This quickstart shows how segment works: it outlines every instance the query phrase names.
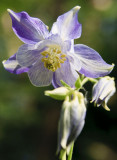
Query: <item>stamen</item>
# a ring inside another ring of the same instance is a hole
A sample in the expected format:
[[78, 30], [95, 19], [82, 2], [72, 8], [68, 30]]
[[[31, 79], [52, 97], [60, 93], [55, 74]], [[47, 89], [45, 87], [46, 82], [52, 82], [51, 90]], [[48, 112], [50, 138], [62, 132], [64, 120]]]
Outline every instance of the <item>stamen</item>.
[[64, 63], [64, 60], [60, 59], [60, 63]]
[[44, 57], [41, 59], [44, 64], [45, 68], [46, 68], [54, 72], [59, 68], [61, 67], [61, 63], [65, 63], [63, 62], [66, 61], [66, 55], [61, 52], [61, 47], [57, 45], [53, 45], [55, 46], [49, 46], [49, 48], [45, 51], [41, 53]]
[[45, 56], [49, 53], [45, 51], [41, 53], [44, 57]]
[[43, 62], [47, 61], [47, 58], [43, 58], [41, 59], [42, 61]]
[[66, 61], [66, 58], [62, 58], [63, 61]]
[[61, 66], [60, 62], [59, 64], [58, 62], [58, 68], [62, 67]]
[[62, 58], [66, 57], [66, 55], [64, 54], [62, 54], [61, 57]]

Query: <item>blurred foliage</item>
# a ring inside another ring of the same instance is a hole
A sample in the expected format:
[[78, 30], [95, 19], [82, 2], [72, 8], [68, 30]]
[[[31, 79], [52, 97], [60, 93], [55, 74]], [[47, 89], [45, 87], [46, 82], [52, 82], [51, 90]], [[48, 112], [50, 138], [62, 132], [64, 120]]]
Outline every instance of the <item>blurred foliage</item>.
[[[18, 48], [22, 43], [15, 35], [12, 30], [10, 17], [5, 9], [10, 8], [17, 12], [23, 11], [23, 10], [28, 12], [30, 16], [39, 18], [47, 25], [51, 28], [52, 24], [59, 15], [69, 10], [76, 5], [80, 5], [81, 9], [79, 13], [79, 20], [83, 25], [82, 37], [75, 42], [78, 43], [83, 43], [97, 50], [108, 63], [114, 63], [115, 67], [110, 76], [114, 76], [116, 79], [117, 73], [116, 67], [117, 63], [117, 1], [115, 0], [44, 0], [0, 0], [0, 76], [0, 160], [54, 160], [58, 158], [55, 156], [57, 141], [57, 126], [61, 107], [61, 103], [44, 96], [44, 90], [53, 88], [51, 86], [44, 88], [36, 88], [30, 83], [26, 74], [16, 75], [11, 74], [4, 69], [1, 62], [16, 52]], [[117, 94], [115, 94], [109, 102], [111, 110], [109, 113], [102, 108], [96, 108], [89, 104], [87, 114], [85, 126], [81, 134], [78, 138], [75, 144], [73, 160], [111, 160], [117, 160], [117, 137], [116, 139], [117, 131], [117, 106], [116, 108], [117, 100]]]

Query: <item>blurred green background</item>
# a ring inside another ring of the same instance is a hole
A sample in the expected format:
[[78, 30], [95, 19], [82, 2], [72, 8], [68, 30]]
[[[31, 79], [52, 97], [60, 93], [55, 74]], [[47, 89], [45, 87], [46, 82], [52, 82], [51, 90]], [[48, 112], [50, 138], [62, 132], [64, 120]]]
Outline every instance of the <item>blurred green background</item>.
[[[15, 53], [18, 49], [18, 48], [22, 43], [15, 35], [12, 30], [11, 21], [10, 17], [5, 9], [9, 8], [17, 12], [24, 11], [28, 12], [30, 16], [39, 18], [51, 28], [52, 24], [58, 16], [66, 12], [76, 5], [80, 5], [81, 9], [79, 13], [79, 20], [83, 26], [82, 37], [75, 42], [85, 44], [93, 48], [99, 52], [106, 62], [115, 64], [115, 67], [110, 76], [117, 78], [117, 72], [116, 68], [117, 64], [117, 0], [45, 0], [0, 0], [0, 72], [0, 160], [54, 160], [58, 158], [55, 156], [57, 141], [57, 128], [60, 111], [62, 102], [59, 102], [44, 96], [44, 90], [50, 89], [54, 88], [52, 86], [41, 88], [36, 88], [30, 84], [27, 74], [15, 75], [11, 74], [4, 69], [2, 65], [2, 61]], [[111, 99], [108, 104], [111, 109], [110, 112], [105, 111], [102, 107], [98, 108], [92, 107], [94, 106], [88, 103], [88, 108], [85, 127], [75, 143], [73, 160], [117, 160], [117, 93]]]

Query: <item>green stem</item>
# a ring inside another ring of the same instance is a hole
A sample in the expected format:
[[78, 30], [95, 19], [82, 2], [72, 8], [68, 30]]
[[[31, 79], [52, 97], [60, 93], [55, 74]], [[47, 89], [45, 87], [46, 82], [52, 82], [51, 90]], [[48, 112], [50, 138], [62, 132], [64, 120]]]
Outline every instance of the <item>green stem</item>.
[[93, 83], [97, 83], [98, 81], [99, 80], [92, 78], [87, 78], [89, 77], [85, 78], [84, 78], [82, 82], [82, 86], [87, 82], [89, 81]]
[[81, 84], [82, 84], [82, 86], [87, 82], [89, 81], [89, 78], [84, 78]]
[[61, 150], [60, 155], [60, 160], [66, 160], [66, 150], [62, 149], [64, 150]]
[[66, 151], [63, 152], [62, 160], [66, 160]]
[[89, 78], [89, 81], [93, 83], [97, 83], [98, 81], [98, 80], [93, 78]]
[[70, 152], [68, 156], [68, 160], [72, 160], [73, 151], [74, 143], [74, 141], [71, 147]]

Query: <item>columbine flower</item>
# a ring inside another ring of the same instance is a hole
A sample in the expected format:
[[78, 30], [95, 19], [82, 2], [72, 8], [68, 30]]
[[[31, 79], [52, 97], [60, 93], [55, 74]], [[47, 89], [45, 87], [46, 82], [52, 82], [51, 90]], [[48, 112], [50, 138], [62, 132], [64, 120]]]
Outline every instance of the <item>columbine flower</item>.
[[[74, 45], [74, 39], [81, 37], [82, 26], [78, 21], [77, 15], [80, 8], [81, 7], [77, 6], [72, 9], [66, 13], [58, 17], [57, 21], [53, 25], [51, 30], [49, 33], [47, 26], [39, 19], [31, 17], [25, 12], [16, 13], [9, 9], [7, 9], [12, 19], [12, 26], [15, 33], [25, 44], [20, 47], [17, 53], [13, 57], [3, 62], [4, 68], [12, 73], [20, 74], [19, 73], [27, 72], [30, 80], [35, 86], [46, 86], [52, 83], [56, 87], [61, 86], [60, 80], [64, 81], [72, 87], [74, 87], [75, 82], [78, 77], [78, 72], [85, 75], [85, 76], [95, 78], [104, 76], [110, 73], [113, 67], [113, 66], [106, 63], [97, 52], [85, 45], [80, 44]], [[16, 70], [21, 70], [19, 71]]]
[[82, 93], [75, 91], [74, 92], [73, 99], [71, 100], [69, 100], [69, 96], [67, 96], [63, 104], [60, 117], [59, 124], [59, 130], [58, 135], [59, 133], [58, 140], [58, 148], [57, 152], [59, 152], [61, 149], [62, 148], [66, 150], [67, 152], [67, 154], [69, 154], [70, 148], [72, 144], [76, 139], [81, 132], [83, 128], [85, 122], [86, 108], [85, 103], [85, 99]]
[[111, 78], [107, 76], [107, 77], [102, 78], [94, 85], [93, 89], [92, 98], [92, 103], [94, 100], [95, 105], [96, 103], [98, 107], [99, 106], [102, 104], [102, 105], [105, 109], [109, 111], [110, 110], [107, 105], [107, 103], [110, 98], [115, 92], [116, 90], [115, 85], [114, 78]]

